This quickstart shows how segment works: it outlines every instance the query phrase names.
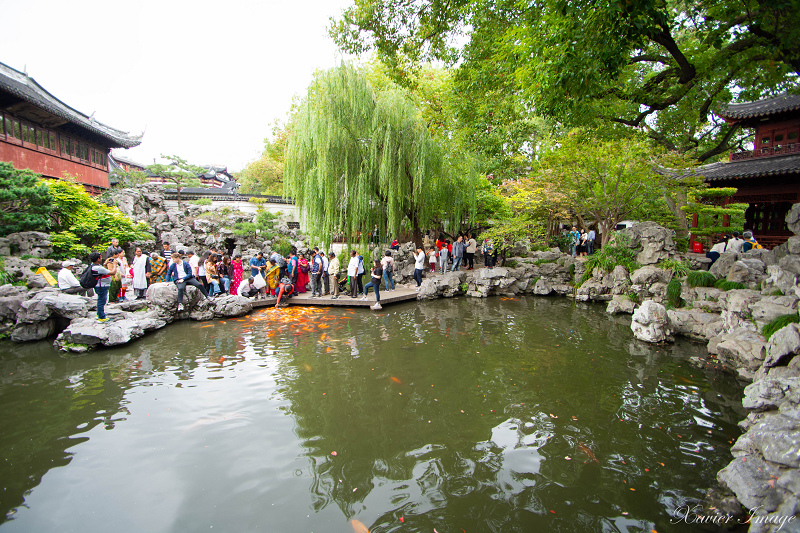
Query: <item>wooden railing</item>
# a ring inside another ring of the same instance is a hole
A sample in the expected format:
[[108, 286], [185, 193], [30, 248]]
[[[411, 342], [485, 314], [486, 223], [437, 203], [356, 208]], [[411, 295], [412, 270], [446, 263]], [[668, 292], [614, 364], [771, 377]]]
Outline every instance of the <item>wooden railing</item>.
[[738, 152], [731, 152], [729, 156], [729, 161], [734, 161], [750, 159], [760, 157], [765, 157], [800, 152], [800, 143], [793, 143], [771, 147], [758, 148], [752, 151]]

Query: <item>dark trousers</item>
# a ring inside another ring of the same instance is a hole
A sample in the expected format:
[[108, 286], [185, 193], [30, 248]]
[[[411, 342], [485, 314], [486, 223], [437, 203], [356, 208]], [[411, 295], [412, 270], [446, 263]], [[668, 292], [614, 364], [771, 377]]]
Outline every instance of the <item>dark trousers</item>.
[[374, 288], [375, 293], [376, 297], [376, 300], [379, 304], [380, 300], [380, 294], [379, 289], [380, 285], [380, 281], [379, 279], [377, 280], [373, 280], [368, 283], [365, 287], [365, 296], [367, 296], [369, 289], [370, 288]]
[[357, 281], [358, 293], [363, 293], [364, 290], [363, 285], [363, 272], [362, 274], [358, 274], [356, 277]]
[[467, 268], [472, 269], [474, 268], [474, 252], [470, 253], [471, 252], [465, 252], [465, 263], [467, 267]]
[[322, 274], [323, 289], [323, 293], [327, 295], [328, 294], [330, 293], [330, 275], [326, 272]]
[[414, 274], [414, 279], [415, 279], [417, 283], [417, 287], [421, 286], [422, 280], [422, 269], [415, 269]]
[[78, 295], [90, 297], [94, 296], [94, 290], [90, 288], [91, 289], [86, 289], [81, 286], [77, 286], [66, 289], [63, 289], [61, 292], [65, 294]]
[[178, 289], [177, 303], [179, 306], [182, 302], [185, 290], [187, 285], [192, 285], [200, 290], [204, 297], [208, 298], [208, 293], [204, 286], [195, 278], [194, 277], [181, 281], [177, 281], [175, 282]]
[[356, 276], [350, 276], [350, 297], [355, 298], [357, 294], [357, 287]]
[[312, 273], [310, 281], [311, 281], [312, 296], [321, 294], [321, 273]]

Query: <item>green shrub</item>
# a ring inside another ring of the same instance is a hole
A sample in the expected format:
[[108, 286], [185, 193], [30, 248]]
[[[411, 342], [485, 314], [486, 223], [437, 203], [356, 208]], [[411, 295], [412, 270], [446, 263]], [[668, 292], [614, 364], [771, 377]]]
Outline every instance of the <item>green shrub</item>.
[[800, 315], [796, 314], [790, 314], [777, 317], [765, 325], [761, 331], [768, 341], [772, 335], [784, 327], [792, 323], [800, 323]]
[[515, 268], [518, 266], [518, 262], [515, 260], [509, 260], [508, 262], [507, 260], [504, 266], [510, 268]]
[[635, 260], [637, 252], [626, 245], [626, 244], [621, 238], [619, 243], [614, 245], [609, 244], [605, 246], [600, 250], [592, 255], [584, 262], [585, 271], [579, 283], [582, 284], [591, 277], [594, 269], [599, 268], [608, 273], [612, 272], [616, 266], [624, 266], [630, 273], [642, 266]]
[[212, 200], [209, 198], [203, 198], [195, 200], [188, 202], [193, 205], [204, 206], [212, 205]]
[[641, 304], [641, 298], [639, 294], [634, 291], [629, 291], [623, 295], [623, 297], [635, 303]]
[[682, 285], [680, 281], [676, 278], [673, 278], [669, 283], [667, 287], [667, 300], [673, 307], [677, 308], [681, 307], [682, 303], [681, 295]]
[[776, 289], [771, 292], [770, 292], [769, 296], [783, 296], [785, 295], [783, 291], [779, 289]]
[[689, 248], [689, 243], [690, 239], [687, 235], [686, 237], [678, 237], [674, 238], [675, 245], [678, 252], [684, 253], [688, 252]]
[[463, 283], [460, 285], [460, 289], [461, 291], [466, 293], [468, 290], [469, 286], [467, 283]]
[[657, 267], [667, 270], [672, 270], [673, 274], [673, 277], [686, 277], [691, 271], [691, 266], [688, 261], [671, 259], [666, 259], [657, 264]]
[[743, 284], [738, 282], [731, 282], [723, 278], [715, 281], [714, 287], [718, 288], [724, 291], [735, 290], [740, 289], [744, 289], [747, 287]]
[[89, 247], [81, 243], [79, 238], [71, 232], [67, 231], [58, 232], [50, 234], [50, 238], [53, 249], [52, 257], [58, 259], [64, 259], [77, 257], [82, 258], [86, 257], [91, 251]]
[[690, 287], [714, 287], [717, 280], [715, 276], [707, 271], [700, 270], [689, 272], [687, 276], [687, 282]]
[[544, 264], [557, 262], [553, 259], [542, 259], [544, 258], [534, 261], [532, 265], [537, 266]]
[[283, 257], [287, 257], [291, 251], [292, 245], [290, 241], [286, 237], [282, 236], [277, 236], [272, 242], [272, 249], [278, 251]]

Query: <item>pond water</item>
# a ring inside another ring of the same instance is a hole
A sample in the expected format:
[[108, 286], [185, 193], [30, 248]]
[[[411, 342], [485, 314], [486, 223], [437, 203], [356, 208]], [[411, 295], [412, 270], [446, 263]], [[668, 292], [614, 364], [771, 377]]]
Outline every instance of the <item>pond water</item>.
[[671, 522], [670, 513], [683, 503], [698, 501], [730, 458], [730, 444], [739, 434], [742, 388], [733, 378], [691, 367], [688, 357], [704, 353], [704, 346], [686, 342], [654, 347], [632, 339], [630, 317], [610, 318], [601, 306], [544, 298], [442, 300], [389, 306], [380, 315], [366, 310], [298, 308], [260, 311], [246, 317], [211, 323], [179, 322], [129, 345], [79, 358], [62, 359], [47, 342], [27, 345], [0, 343], [0, 532], [219, 532], [352, 532], [364, 524], [371, 532], [598, 531], [686, 531], [695, 527]]

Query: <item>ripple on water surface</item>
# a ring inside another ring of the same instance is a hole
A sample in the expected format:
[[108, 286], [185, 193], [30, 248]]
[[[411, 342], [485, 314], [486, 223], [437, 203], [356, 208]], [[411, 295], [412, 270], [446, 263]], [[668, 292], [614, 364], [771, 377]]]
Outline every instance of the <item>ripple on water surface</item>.
[[178, 323], [125, 347], [70, 360], [59, 359], [48, 345], [0, 346], [0, 428], [3, 531], [107, 531], [110, 523], [118, 531], [352, 531], [351, 519], [361, 521], [372, 531], [599, 531], [680, 531], [667, 514], [684, 502], [699, 499], [729, 458], [729, 443], [739, 435], [741, 388], [733, 379], [690, 367], [687, 358], [703, 349], [683, 341], [672, 346], [648, 346], [631, 338], [628, 318], [608, 318], [600, 307], [542, 298], [463, 299], [395, 305], [379, 313], [363, 310], [307, 308], [270, 309], [216, 323]]

